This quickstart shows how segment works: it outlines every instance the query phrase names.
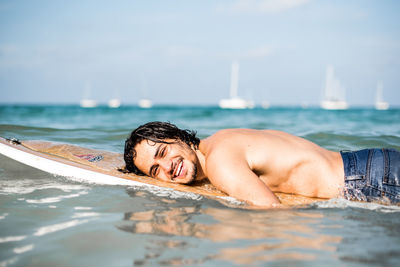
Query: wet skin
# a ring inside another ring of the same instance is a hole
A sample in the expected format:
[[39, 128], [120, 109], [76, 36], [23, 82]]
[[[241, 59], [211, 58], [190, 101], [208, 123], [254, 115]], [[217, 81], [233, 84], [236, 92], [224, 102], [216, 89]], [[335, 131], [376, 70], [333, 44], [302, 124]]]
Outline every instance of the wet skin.
[[291, 193], [310, 197], [331, 198], [339, 195], [344, 182], [343, 164], [339, 153], [327, 150], [307, 140], [283, 132], [270, 130], [232, 129], [227, 129], [218, 132], [200, 142], [199, 149], [195, 149], [181, 142], [173, 140], [167, 140], [170, 144], [143, 141], [136, 146], [137, 156], [133, 161], [141, 171], [150, 176], [168, 182], [187, 184], [193, 181], [208, 178], [213, 185], [229, 195], [257, 206], [268, 207], [276, 206], [280, 202], [272, 192]]

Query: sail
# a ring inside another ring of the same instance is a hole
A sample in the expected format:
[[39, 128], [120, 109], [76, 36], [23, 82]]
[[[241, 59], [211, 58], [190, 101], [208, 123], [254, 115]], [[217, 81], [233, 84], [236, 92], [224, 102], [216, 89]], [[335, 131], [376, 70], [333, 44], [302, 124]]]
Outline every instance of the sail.
[[228, 109], [238, 109], [253, 108], [255, 104], [251, 101], [246, 100], [239, 97], [238, 96], [239, 73], [239, 64], [236, 60], [232, 64], [231, 76], [230, 87], [230, 98], [228, 99], [222, 99], [219, 101], [219, 105], [221, 108]]
[[323, 101], [322, 99], [321, 104], [322, 109], [336, 110], [343, 109], [347, 109], [348, 105], [346, 101], [345, 93], [345, 89], [337, 78], [335, 78], [334, 71], [334, 67], [331, 65], [327, 65], [326, 76]]
[[80, 106], [84, 108], [92, 108], [97, 106], [97, 102], [93, 99], [91, 97], [91, 92], [92, 86], [90, 81], [87, 81], [84, 88], [83, 97], [80, 102]]
[[383, 100], [383, 83], [382, 81], [378, 81], [377, 87], [376, 90], [375, 107], [378, 110], [386, 110], [389, 108], [389, 104]]

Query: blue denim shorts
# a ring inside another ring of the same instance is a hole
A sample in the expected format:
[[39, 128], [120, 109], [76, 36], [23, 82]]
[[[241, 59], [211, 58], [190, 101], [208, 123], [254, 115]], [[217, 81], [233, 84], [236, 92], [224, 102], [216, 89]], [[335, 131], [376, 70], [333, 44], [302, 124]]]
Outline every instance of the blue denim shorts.
[[345, 176], [344, 197], [349, 200], [368, 201], [375, 201], [387, 203], [400, 203], [400, 152], [393, 149], [363, 149], [365, 150], [353, 151], [340, 151], [343, 160]]

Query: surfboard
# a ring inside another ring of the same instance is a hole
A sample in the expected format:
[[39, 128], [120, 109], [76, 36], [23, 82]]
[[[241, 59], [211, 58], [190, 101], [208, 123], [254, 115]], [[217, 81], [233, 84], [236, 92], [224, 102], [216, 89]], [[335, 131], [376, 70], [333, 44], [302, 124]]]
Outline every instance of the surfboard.
[[[161, 181], [145, 176], [140, 176], [130, 173], [124, 173], [118, 170], [125, 166], [123, 159], [123, 155], [118, 153], [87, 148], [75, 145], [53, 142], [33, 140], [28, 140], [22, 141], [14, 139], [7, 139], [0, 137], [0, 154], [1, 154], [24, 164], [52, 174], [78, 179], [85, 182], [100, 184], [136, 186], [150, 191], [164, 189], [180, 193], [184, 196], [201, 196], [225, 200], [229, 202], [240, 202], [217, 189], [207, 180], [190, 185], [175, 184]], [[324, 200], [289, 194], [275, 193], [284, 205], [302, 205]]]

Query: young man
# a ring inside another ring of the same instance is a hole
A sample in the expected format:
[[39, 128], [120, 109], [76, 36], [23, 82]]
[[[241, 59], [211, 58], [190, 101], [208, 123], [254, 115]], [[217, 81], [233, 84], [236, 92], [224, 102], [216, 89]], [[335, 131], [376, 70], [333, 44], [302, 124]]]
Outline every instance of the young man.
[[234, 129], [222, 130], [203, 140], [198, 139], [193, 131], [181, 130], [171, 123], [157, 122], [150, 122], [135, 129], [126, 141], [124, 157], [127, 171], [140, 175], [145, 175], [173, 183], [189, 184], [194, 181], [208, 178], [215, 187], [231, 196], [257, 206], [270, 207], [278, 206], [279, 201], [273, 192], [280, 192], [320, 198], [333, 198], [343, 196], [349, 199], [369, 201], [382, 197], [395, 203], [400, 202], [400, 152], [389, 149], [371, 149], [352, 152], [332, 152], [304, 139], [280, 131], [268, 130]]

